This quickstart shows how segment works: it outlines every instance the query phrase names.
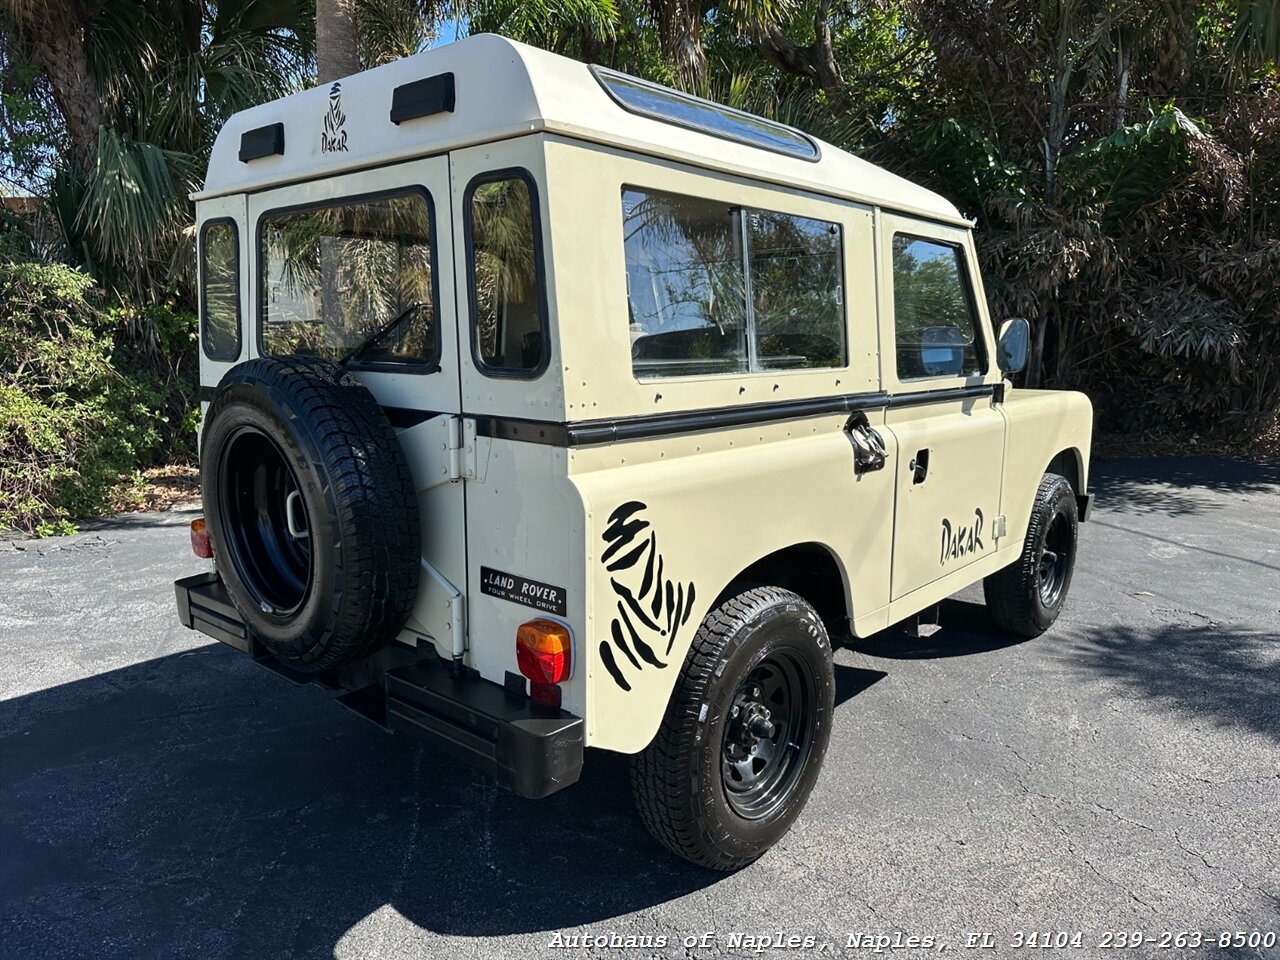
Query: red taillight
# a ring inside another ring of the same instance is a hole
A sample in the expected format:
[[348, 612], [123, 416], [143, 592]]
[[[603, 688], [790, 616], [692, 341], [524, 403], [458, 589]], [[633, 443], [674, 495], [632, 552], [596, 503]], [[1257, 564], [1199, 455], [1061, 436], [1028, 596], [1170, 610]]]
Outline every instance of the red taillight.
[[537, 619], [523, 624], [518, 628], [516, 638], [517, 662], [520, 672], [534, 684], [557, 684], [568, 678], [571, 672], [571, 640], [568, 628], [557, 622], [545, 619]]
[[190, 527], [190, 537], [193, 553], [200, 558], [210, 559], [213, 555], [210, 539], [205, 520], [201, 517], [192, 521]]

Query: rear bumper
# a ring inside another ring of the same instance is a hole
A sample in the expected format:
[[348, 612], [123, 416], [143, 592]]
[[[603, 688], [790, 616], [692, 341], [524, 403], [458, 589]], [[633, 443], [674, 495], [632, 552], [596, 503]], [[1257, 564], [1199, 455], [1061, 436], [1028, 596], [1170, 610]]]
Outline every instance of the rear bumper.
[[567, 712], [532, 702], [528, 697], [481, 678], [471, 670], [454, 671], [431, 653], [424, 657], [406, 648], [386, 651], [371, 660], [337, 672], [314, 675], [297, 673], [271, 656], [249, 633], [216, 574], [204, 573], [174, 582], [179, 619], [185, 625], [250, 655], [257, 662], [295, 682], [312, 682], [332, 691], [343, 704], [388, 729], [403, 732], [432, 743], [492, 777], [521, 797], [542, 798], [578, 781], [584, 754], [584, 722]]

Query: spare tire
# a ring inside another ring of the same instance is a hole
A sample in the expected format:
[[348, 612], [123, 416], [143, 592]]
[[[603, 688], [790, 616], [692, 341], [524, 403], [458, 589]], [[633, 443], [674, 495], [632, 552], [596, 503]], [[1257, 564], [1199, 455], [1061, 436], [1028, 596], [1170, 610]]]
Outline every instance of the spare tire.
[[201, 455], [202, 497], [216, 565], [231, 598], [253, 636], [291, 668], [317, 673], [362, 658], [392, 640], [403, 627], [416, 596], [420, 566], [420, 525], [415, 490], [406, 459], [390, 423], [370, 392], [339, 364], [315, 357], [258, 358], [233, 367], [221, 382], [204, 419]]

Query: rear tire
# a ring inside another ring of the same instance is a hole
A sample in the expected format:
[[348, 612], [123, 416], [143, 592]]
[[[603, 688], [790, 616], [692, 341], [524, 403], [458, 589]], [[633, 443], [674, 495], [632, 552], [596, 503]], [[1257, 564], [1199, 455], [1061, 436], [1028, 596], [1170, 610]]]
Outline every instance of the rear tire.
[[1078, 519], [1077, 502], [1071, 485], [1064, 477], [1050, 473], [1044, 476], [1038, 489], [1021, 555], [1014, 563], [985, 578], [984, 591], [987, 606], [995, 623], [1007, 631], [1030, 638], [1038, 636], [1054, 624], [1064, 606], [1073, 572], [1078, 542]]
[[316, 357], [260, 358], [235, 366], [222, 381], [206, 415], [201, 450], [202, 494], [216, 565], [232, 600], [253, 636], [291, 668], [320, 673], [368, 655], [394, 638], [403, 627], [416, 596], [421, 557], [419, 515], [412, 476], [393, 428], [369, 391], [340, 365]]
[[730, 597], [708, 614], [695, 637], [659, 731], [648, 747], [632, 759], [631, 781], [638, 812], [652, 834], [672, 852], [702, 866], [727, 872], [755, 861], [786, 833], [802, 810], [817, 779], [828, 745], [834, 708], [834, 685], [831, 648], [826, 629], [816, 611], [800, 596], [777, 587], [755, 587]]

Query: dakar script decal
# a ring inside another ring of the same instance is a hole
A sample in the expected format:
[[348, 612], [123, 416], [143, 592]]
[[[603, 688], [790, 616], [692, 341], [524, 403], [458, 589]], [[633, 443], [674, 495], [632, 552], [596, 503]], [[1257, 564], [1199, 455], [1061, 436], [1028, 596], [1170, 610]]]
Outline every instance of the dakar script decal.
[[940, 564], [944, 565], [948, 562], [982, 550], [984, 546], [982, 539], [984, 516], [980, 508], [975, 508], [973, 521], [969, 524], [954, 526], [946, 517], [942, 520]]

